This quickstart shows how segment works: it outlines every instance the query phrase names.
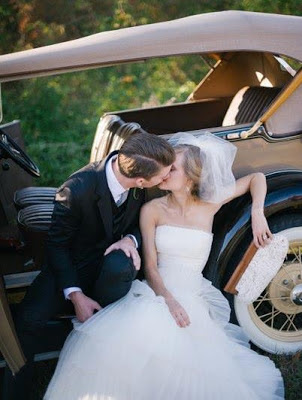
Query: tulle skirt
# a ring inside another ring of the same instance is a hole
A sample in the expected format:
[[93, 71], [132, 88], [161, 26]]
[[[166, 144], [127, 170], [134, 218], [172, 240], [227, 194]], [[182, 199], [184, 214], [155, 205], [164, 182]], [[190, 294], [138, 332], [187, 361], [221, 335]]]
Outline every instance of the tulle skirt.
[[284, 398], [283, 381], [280, 372], [269, 358], [257, 354], [249, 348], [248, 341], [240, 327], [228, 323], [230, 310], [227, 299], [207, 280], [200, 275], [199, 292], [177, 291], [173, 294], [189, 314], [191, 324], [185, 328], [178, 327], [162, 297], [156, 295], [145, 282], [135, 280], [129, 293], [122, 299], [100, 311], [83, 324], [75, 322], [74, 329], [68, 338], [61, 353], [57, 368], [45, 396], [46, 400], [220, 400], [280, 400]]

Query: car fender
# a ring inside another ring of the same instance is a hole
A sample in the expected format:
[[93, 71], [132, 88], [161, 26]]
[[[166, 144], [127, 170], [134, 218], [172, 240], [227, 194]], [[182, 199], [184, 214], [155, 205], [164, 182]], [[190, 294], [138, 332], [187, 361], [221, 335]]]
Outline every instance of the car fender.
[[[222, 207], [215, 217], [213, 229], [214, 235], [214, 240], [210, 256], [204, 271], [205, 276], [213, 282], [214, 286], [221, 288], [223, 287], [240, 260], [237, 256], [242, 253], [245, 248], [252, 239], [251, 220], [250, 216], [251, 212], [252, 199], [250, 193], [235, 199]], [[268, 221], [274, 216], [290, 212], [295, 213], [302, 213], [302, 170], [292, 170], [290, 171], [279, 171], [266, 175], [267, 185], [267, 193], [265, 203], [265, 214]]]

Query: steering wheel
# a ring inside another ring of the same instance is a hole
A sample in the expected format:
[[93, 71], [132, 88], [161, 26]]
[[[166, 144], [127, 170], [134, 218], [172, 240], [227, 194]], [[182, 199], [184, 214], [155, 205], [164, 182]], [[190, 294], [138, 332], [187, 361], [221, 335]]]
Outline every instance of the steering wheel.
[[18, 145], [10, 136], [5, 133], [3, 129], [0, 128], [0, 158], [10, 158], [18, 164], [22, 168], [31, 175], [35, 177], [40, 177], [40, 172], [38, 167], [31, 159]]

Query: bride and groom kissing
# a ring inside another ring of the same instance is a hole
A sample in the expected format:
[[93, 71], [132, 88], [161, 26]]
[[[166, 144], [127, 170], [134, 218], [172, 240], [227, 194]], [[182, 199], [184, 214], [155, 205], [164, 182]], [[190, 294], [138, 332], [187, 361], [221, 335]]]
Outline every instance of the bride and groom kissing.
[[[76, 317], [73, 330], [66, 341], [55, 372], [44, 398], [52, 400], [140, 400], [255, 399], [279, 400], [284, 398], [283, 383], [280, 372], [268, 358], [257, 354], [248, 348], [248, 340], [239, 327], [229, 323], [230, 308], [226, 298], [201, 274], [210, 252], [213, 239], [212, 228], [214, 216], [222, 205], [250, 190], [252, 198], [252, 227], [255, 244], [259, 247], [269, 242], [272, 236], [263, 212], [266, 189], [264, 174], [256, 173], [245, 176], [236, 181], [232, 173], [232, 165], [236, 152], [236, 146], [211, 134], [202, 134], [196, 137], [188, 133], [175, 134], [168, 142], [158, 136], [145, 133], [136, 133], [129, 138], [118, 152], [113, 152], [102, 162], [90, 164], [72, 175], [57, 191], [53, 216], [47, 243], [47, 263], [29, 289], [16, 318], [16, 329], [27, 360], [26, 364], [14, 378], [6, 371], [4, 399], [28, 399], [33, 373], [33, 358], [39, 337], [47, 322], [56, 314], [69, 308], [74, 310]], [[169, 193], [164, 196], [145, 203], [145, 189], [155, 186]], [[140, 248], [143, 261], [145, 280], [134, 279], [141, 267]]]

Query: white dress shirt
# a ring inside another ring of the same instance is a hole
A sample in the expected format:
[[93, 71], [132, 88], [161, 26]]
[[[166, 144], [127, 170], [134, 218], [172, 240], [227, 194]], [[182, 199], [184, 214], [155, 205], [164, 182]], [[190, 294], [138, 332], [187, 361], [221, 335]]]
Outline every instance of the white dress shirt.
[[[112, 164], [116, 160], [117, 156], [113, 156], [107, 163], [105, 172], [106, 172], [107, 183], [110, 191], [116, 204], [119, 206], [126, 200], [130, 189], [125, 189], [119, 182], [114, 173]], [[81, 288], [77, 287], [71, 287], [63, 289], [64, 293], [65, 299], [69, 299], [69, 295], [73, 292], [78, 291], [82, 292]], [[134, 235], [126, 235], [131, 237], [135, 244], [136, 248], [138, 247], [137, 241]]]
[[110, 191], [114, 199], [115, 203], [118, 203], [121, 197], [123, 197], [125, 201], [126, 200], [129, 190], [124, 188], [119, 182], [114, 173], [113, 168], [113, 163], [117, 158], [117, 156], [113, 156], [108, 162], [106, 166], [106, 173], [107, 183]]

